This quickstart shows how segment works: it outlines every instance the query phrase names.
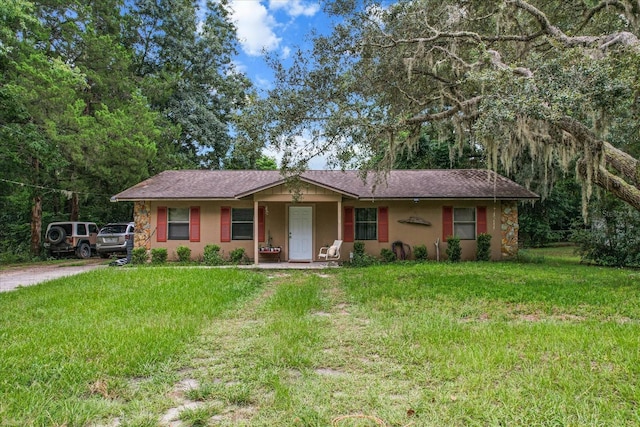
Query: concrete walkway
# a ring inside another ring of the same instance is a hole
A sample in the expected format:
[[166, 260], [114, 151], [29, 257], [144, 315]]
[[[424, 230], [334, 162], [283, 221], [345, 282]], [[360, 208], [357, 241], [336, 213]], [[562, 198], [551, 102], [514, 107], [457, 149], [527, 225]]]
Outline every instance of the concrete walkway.
[[22, 267], [14, 267], [3, 270], [0, 270], [0, 292], [10, 291], [22, 286], [30, 286], [58, 278], [70, 276], [84, 272], [106, 267], [104, 260], [93, 259], [86, 261], [82, 261], [76, 260], [67, 264], [45, 265]]
[[[91, 259], [86, 261], [75, 260], [71, 261], [67, 264], [43, 265], [23, 267], [14, 267], [4, 270], [0, 270], [0, 292], [10, 291], [22, 286], [29, 286], [37, 284], [62, 277], [69, 276], [96, 269], [107, 267], [103, 260], [95, 259]], [[235, 268], [265, 270], [315, 270], [331, 268], [339, 268], [338, 264], [331, 262], [263, 262], [257, 265], [253, 264], [233, 266], [229, 265], [223, 267], [230, 268]]]
[[275, 269], [290, 269], [303, 270], [316, 269], [337, 268], [340, 266], [333, 262], [327, 263], [329, 262], [262, 262], [257, 265], [253, 264], [243, 265], [238, 265], [237, 268], [256, 269], [266, 270]]

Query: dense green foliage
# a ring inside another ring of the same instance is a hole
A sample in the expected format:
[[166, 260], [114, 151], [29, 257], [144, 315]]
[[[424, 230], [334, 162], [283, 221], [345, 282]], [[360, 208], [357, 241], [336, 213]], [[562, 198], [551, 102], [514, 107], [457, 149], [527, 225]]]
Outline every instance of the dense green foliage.
[[[372, 0], [360, 2], [335, 0], [325, 8], [337, 18], [332, 33], [315, 36], [313, 48], [297, 52], [294, 65], [287, 68], [275, 57], [271, 59], [278, 81], [260, 107], [253, 106], [251, 112], [265, 124], [261, 131], [284, 151], [285, 166], [294, 170], [304, 166], [308, 157], [321, 151], [337, 165], [370, 169], [452, 167], [490, 167], [551, 198], [547, 204], [524, 213], [525, 237], [536, 246], [555, 239], [559, 231], [567, 230], [576, 214], [575, 201], [579, 201], [584, 215], [597, 187], [640, 211], [640, 115], [640, 23], [638, 2], [625, 0], [616, 2], [515, 0], [491, 2], [480, 0], [405, 0], [389, 3]], [[564, 182], [556, 194], [549, 192], [555, 182], [576, 176], [581, 187], [571, 187]], [[299, 151], [301, 137], [310, 141]]]
[[221, 265], [225, 263], [225, 261], [220, 253], [220, 246], [213, 244], [209, 244], [204, 247], [203, 258], [203, 262], [205, 265], [214, 266]]
[[230, 262], [235, 263], [233, 264], [238, 264], [246, 261], [245, 250], [244, 248], [237, 248], [230, 251], [229, 256]]
[[382, 261], [388, 263], [396, 261], [397, 259], [396, 255], [391, 249], [387, 248], [382, 248], [380, 252], [380, 257]]
[[461, 248], [460, 238], [456, 236], [448, 236], [446, 243], [447, 245], [446, 252], [449, 262], [458, 262], [461, 260], [462, 246]]
[[428, 253], [427, 246], [425, 245], [417, 245], [413, 247], [413, 252], [414, 256], [417, 261], [424, 261], [428, 260]]
[[151, 263], [155, 265], [165, 264], [167, 262], [168, 254], [168, 250], [165, 248], [152, 248], [151, 251]]
[[183, 263], [187, 263], [191, 261], [191, 248], [188, 248], [190, 247], [183, 245], [181, 245], [176, 248], [176, 254], [179, 262]]
[[132, 258], [131, 260], [132, 264], [137, 265], [142, 265], [146, 264], [148, 260], [148, 256], [147, 249], [144, 247], [137, 247], [139, 248], [134, 248], [132, 251]]
[[482, 233], [477, 236], [476, 260], [480, 261], [489, 261], [491, 258], [491, 235], [487, 233]]
[[[521, 204], [519, 208], [519, 240], [525, 247], [540, 247], [552, 243], [568, 240], [574, 227], [582, 225], [583, 221], [581, 213], [581, 196], [579, 186], [572, 177], [556, 182], [553, 188], [545, 198], [532, 204], [528, 203]], [[592, 203], [594, 211], [598, 209], [599, 201], [595, 199]]]
[[623, 266], [640, 267], [640, 213], [615, 199], [606, 198], [597, 203], [597, 209], [593, 209], [590, 215], [588, 224], [575, 229], [571, 238], [578, 246], [578, 251], [584, 260], [602, 265], [619, 267]]
[[231, 59], [236, 54], [236, 34], [225, 1], [198, 3], [189, 0], [79, 1], [34, 2], [23, 0], [14, 0], [0, 4], [0, 168], [3, 172], [0, 188], [1, 223], [8, 225], [0, 228], [0, 251], [1, 255], [40, 254], [42, 234], [47, 223], [56, 220], [91, 220], [101, 225], [107, 222], [131, 220], [132, 206], [110, 203], [111, 196], [153, 174], [169, 168], [220, 168], [237, 153], [251, 158], [253, 168], [261, 150], [256, 145], [235, 149], [231, 129], [252, 87], [246, 77], [235, 68]]

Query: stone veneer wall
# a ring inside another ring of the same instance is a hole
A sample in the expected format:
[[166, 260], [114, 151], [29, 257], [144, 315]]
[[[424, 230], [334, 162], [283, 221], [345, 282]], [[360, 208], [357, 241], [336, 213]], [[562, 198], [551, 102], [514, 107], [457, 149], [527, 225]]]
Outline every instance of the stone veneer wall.
[[502, 201], [501, 224], [501, 250], [503, 258], [509, 258], [517, 256], [518, 250], [518, 229], [519, 231], [517, 201]]
[[134, 248], [144, 247], [148, 250], [152, 247], [150, 242], [151, 236], [151, 214], [150, 203], [141, 201], [137, 201], [134, 205], [134, 217], [135, 229]]

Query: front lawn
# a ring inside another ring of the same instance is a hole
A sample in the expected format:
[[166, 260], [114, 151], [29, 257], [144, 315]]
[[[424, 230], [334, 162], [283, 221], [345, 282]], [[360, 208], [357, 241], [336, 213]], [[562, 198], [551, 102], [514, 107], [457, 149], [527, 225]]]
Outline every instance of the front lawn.
[[640, 271], [599, 268], [567, 263], [538, 262], [531, 264], [503, 263], [411, 264], [325, 271], [254, 272], [224, 269], [176, 268], [129, 268], [104, 270], [0, 295], [0, 425], [58, 425], [153, 426], [181, 419], [184, 425], [431, 426], [454, 425], [640, 425]]

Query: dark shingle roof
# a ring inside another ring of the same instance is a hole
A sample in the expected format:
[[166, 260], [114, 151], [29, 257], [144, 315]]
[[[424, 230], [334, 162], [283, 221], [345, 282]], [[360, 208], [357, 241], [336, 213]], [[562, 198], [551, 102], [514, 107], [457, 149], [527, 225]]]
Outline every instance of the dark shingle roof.
[[[516, 183], [491, 171], [471, 169], [455, 170], [393, 170], [384, 175], [377, 175], [370, 173], [365, 183], [358, 171], [306, 171], [299, 176], [302, 181], [328, 188], [349, 197], [361, 199], [405, 199], [410, 198], [455, 199], [537, 199], [537, 195]], [[284, 183], [286, 179], [277, 171], [237, 171], [180, 170], [163, 172], [136, 185], [114, 196], [115, 200], [221, 199], [234, 199], [250, 195], [258, 191]]]

